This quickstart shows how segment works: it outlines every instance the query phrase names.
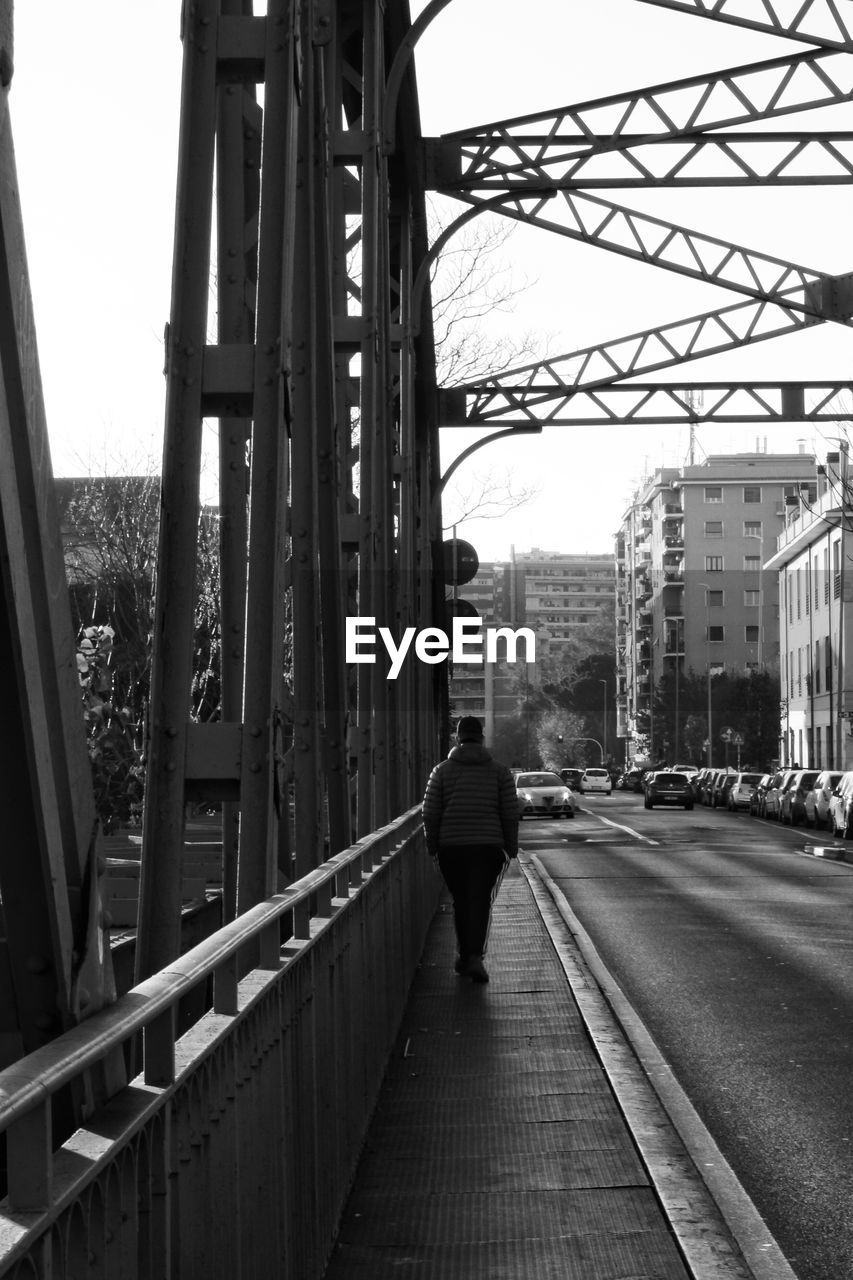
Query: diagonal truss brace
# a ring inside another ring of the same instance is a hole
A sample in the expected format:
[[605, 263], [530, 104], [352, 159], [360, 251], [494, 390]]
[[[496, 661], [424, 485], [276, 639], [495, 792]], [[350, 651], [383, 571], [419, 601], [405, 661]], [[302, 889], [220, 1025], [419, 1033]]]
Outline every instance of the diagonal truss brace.
[[[847, 380], [812, 382], [707, 382], [699, 384], [647, 383], [609, 387], [574, 393], [547, 385], [505, 386], [488, 389], [467, 386], [440, 392], [441, 424], [446, 427], [488, 426], [505, 428], [526, 426], [649, 425], [703, 423], [837, 422], [853, 418], [853, 382]], [[843, 395], [847, 408], [838, 404]]]
[[[756, 298], [772, 301], [817, 317], [847, 323], [853, 316], [853, 290], [850, 275], [834, 276], [718, 239], [585, 193], [564, 190], [560, 204], [564, 222], [545, 218], [540, 212], [523, 209], [521, 203], [505, 202], [495, 207], [503, 215], [615, 253]], [[483, 198], [467, 193], [457, 193], [456, 198], [470, 205], [481, 203]]]
[[427, 144], [428, 169], [433, 171], [430, 179], [444, 191], [472, 187], [511, 171], [517, 178], [550, 175], [552, 181], [560, 175], [560, 167], [593, 155], [682, 138], [695, 138], [712, 130], [731, 129], [794, 113], [853, 100], [853, 66], [849, 57], [837, 52], [813, 51], [744, 65], [714, 73], [688, 78], [449, 133]]
[[689, 361], [723, 353], [753, 343], [794, 333], [821, 323], [819, 319], [767, 301], [748, 301], [619, 337], [613, 340], [503, 371], [498, 374], [466, 383], [466, 388], [490, 391], [508, 385], [513, 387], [550, 385], [555, 389], [577, 392], [610, 385], [620, 380], [656, 371]]
[[734, 0], [640, 0], [640, 2], [691, 14], [758, 31], [770, 33], [820, 46], [853, 49], [853, 23], [842, 16], [846, 0], [823, 0], [818, 5], [811, 0], [804, 0], [788, 20], [783, 19], [777, 14], [778, 5], [768, 0], [754, 0], [755, 15], [747, 17], [737, 10]]

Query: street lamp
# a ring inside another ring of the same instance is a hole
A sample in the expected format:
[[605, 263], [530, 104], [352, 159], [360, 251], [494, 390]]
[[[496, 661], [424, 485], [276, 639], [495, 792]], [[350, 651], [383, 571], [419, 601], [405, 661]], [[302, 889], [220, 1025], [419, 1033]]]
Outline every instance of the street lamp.
[[603, 754], [606, 759], [607, 756], [607, 683], [606, 679], [599, 678], [599, 683], [603, 684]]

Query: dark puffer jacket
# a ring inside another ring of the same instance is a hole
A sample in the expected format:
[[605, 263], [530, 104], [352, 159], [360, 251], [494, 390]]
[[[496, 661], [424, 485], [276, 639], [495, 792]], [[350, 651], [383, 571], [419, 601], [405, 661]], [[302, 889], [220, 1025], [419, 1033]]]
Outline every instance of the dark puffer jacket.
[[428, 851], [435, 856], [440, 846], [491, 845], [503, 848], [511, 858], [518, 853], [518, 806], [516, 789], [509, 769], [496, 761], [481, 743], [465, 742], [453, 748], [448, 757], [434, 768], [428, 782], [422, 808], [423, 822]]

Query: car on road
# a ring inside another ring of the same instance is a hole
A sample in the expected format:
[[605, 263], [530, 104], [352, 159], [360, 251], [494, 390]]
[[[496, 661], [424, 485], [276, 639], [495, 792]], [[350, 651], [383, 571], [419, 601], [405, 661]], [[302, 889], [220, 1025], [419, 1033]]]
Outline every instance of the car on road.
[[766, 792], [773, 779], [774, 775], [770, 773], [764, 773], [757, 784], [749, 802], [749, 811], [751, 816], [763, 816], [763, 803]]
[[818, 770], [800, 770], [795, 775], [787, 789], [783, 792], [781, 798], [779, 819], [781, 823], [795, 826], [805, 821], [805, 797], [811, 790], [818, 775]]
[[832, 792], [829, 809], [830, 817], [830, 828], [834, 836], [848, 837], [853, 834], [853, 771], [845, 771], [842, 775]]
[[810, 792], [806, 795], [804, 804], [806, 825], [818, 829], [825, 829], [829, 824], [829, 805], [833, 789], [837, 786], [842, 776], [841, 771], [824, 770], [818, 774], [813, 787]]
[[734, 770], [722, 769], [716, 775], [710, 797], [711, 808], [726, 807], [729, 791], [737, 775]]
[[519, 809], [519, 818], [532, 817], [557, 817], [574, 818], [577, 805], [577, 800], [573, 791], [568, 787], [557, 773], [546, 771], [520, 773], [515, 780]]
[[658, 804], [668, 804], [679, 805], [691, 811], [695, 805], [689, 777], [685, 774], [668, 771], [655, 771], [646, 782], [645, 789], [644, 808], [651, 809]]
[[762, 816], [768, 819], [779, 820], [781, 809], [782, 797], [785, 791], [790, 785], [798, 771], [791, 768], [777, 771], [767, 788], [763, 799]]
[[726, 798], [726, 807], [732, 812], [743, 809], [748, 811], [751, 807], [751, 800], [764, 775], [746, 772], [739, 772], [735, 776]]
[[569, 786], [574, 791], [578, 791], [581, 778], [585, 770], [577, 768], [563, 768], [559, 770], [559, 775], [565, 785]]
[[697, 766], [690, 764], [675, 764], [671, 766], [671, 771], [686, 774], [691, 781], [698, 773], [699, 769]]
[[579, 785], [581, 794], [602, 793], [610, 796], [612, 789], [612, 782], [609, 771], [604, 768], [586, 768], [581, 776]]

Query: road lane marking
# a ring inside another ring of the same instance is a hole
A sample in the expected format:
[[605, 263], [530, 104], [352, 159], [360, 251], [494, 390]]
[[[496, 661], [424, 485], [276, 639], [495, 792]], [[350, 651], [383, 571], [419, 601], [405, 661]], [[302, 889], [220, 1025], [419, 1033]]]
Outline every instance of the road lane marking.
[[617, 823], [598, 814], [593, 815], [601, 822], [618, 830], [626, 832], [635, 838], [649, 845], [659, 847], [660, 842], [645, 836], [631, 828]]

